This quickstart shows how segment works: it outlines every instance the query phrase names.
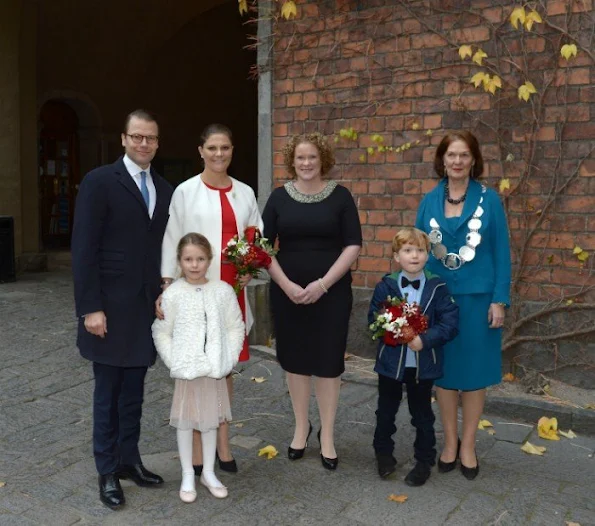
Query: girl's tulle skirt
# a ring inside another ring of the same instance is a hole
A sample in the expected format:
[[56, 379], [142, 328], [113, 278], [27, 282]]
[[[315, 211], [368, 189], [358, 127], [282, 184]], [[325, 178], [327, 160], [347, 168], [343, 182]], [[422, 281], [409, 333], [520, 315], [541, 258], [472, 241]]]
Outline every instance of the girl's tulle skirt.
[[184, 380], [176, 379], [170, 416], [170, 425], [182, 430], [195, 429], [201, 431], [207, 431], [218, 428], [221, 423], [231, 420], [231, 412], [226, 379], [215, 379], [207, 377], [202, 377], [191, 380]]

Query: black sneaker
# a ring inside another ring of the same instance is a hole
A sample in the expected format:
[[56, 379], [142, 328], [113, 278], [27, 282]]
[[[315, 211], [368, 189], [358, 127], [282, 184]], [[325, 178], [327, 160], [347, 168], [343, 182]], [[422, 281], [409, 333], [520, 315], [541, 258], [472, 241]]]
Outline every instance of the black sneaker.
[[431, 472], [431, 466], [428, 464], [420, 462], [417, 462], [412, 470], [409, 472], [405, 478], [405, 482], [407, 485], [415, 487], [424, 485], [430, 476]]
[[397, 462], [393, 455], [380, 454], [376, 454], [378, 472], [379, 476], [383, 479], [388, 477], [395, 472], [396, 468]]

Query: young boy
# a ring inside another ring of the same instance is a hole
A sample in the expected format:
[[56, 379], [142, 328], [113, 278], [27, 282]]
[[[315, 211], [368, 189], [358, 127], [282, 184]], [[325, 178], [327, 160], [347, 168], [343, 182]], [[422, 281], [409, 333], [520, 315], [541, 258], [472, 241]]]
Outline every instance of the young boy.
[[397, 232], [392, 243], [394, 260], [400, 265], [401, 271], [386, 275], [376, 286], [368, 314], [368, 320], [371, 324], [388, 296], [403, 298], [407, 295], [407, 302], [418, 302], [429, 321], [427, 331], [415, 337], [409, 344], [390, 346], [380, 341], [374, 370], [379, 374], [378, 387], [379, 391], [376, 426], [373, 443], [380, 477], [386, 478], [396, 470], [396, 461], [393, 455], [394, 443], [391, 437], [396, 431], [395, 420], [402, 398], [404, 383], [406, 387], [409, 409], [416, 432], [414, 447], [415, 467], [406, 475], [405, 482], [411, 486], [421, 486], [428, 480], [436, 457], [434, 424], [435, 418], [431, 405], [431, 392], [434, 380], [442, 376], [443, 351], [442, 346], [458, 334], [458, 308], [442, 280], [437, 276], [423, 270], [429, 256], [430, 241], [426, 233], [414, 228], [403, 228]]

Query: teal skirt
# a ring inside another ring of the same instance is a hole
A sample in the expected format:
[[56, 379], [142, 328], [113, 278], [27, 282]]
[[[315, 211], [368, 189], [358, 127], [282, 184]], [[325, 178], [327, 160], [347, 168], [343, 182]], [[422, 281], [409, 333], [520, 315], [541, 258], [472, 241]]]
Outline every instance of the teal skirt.
[[468, 391], [481, 389], [501, 382], [502, 355], [501, 350], [502, 329], [495, 329], [489, 328], [488, 319], [488, 310], [491, 303], [492, 294], [468, 294], [453, 296], [459, 308], [459, 333], [457, 337], [444, 346], [444, 376], [434, 382], [436, 386], [447, 389]]

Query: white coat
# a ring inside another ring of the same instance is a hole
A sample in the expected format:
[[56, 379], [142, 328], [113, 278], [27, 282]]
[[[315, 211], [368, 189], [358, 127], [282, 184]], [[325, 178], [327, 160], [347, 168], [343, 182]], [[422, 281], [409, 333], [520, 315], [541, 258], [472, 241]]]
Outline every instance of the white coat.
[[243, 346], [245, 329], [240, 308], [233, 287], [222, 281], [214, 280], [202, 285], [192, 285], [182, 278], [170, 285], [162, 295], [162, 306], [165, 316], [164, 320], [156, 319], [152, 326], [153, 339], [158, 353], [169, 370], [172, 378], [190, 380], [200, 377], [222, 378], [228, 375], [237, 363]]
[[[210, 189], [203, 183], [200, 174], [187, 180], [176, 188], [172, 197], [169, 210], [170, 215], [163, 240], [161, 272], [162, 277], [175, 277], [179, 275], [176, 250], [179, 241], [186, 233], [195, 232], [204, 235], [212, 245], [213, 259], [207, 273], [207, 278], [219, 280], [221, 276], [220, 270], [221, 260], [222, 232], [222, 212], [219, 192]], [[247, 226], [257, 226], [262, 232], [263, 224], [254, 193], [251, 187], [231, 177], [232, 183], [232, 189], [226, 194], [235, 215], [238, 233], [242, 235]], [[253, 322], [253, 318], [248, 301], [245, 295], [246, 313], [246, 333], [250, 332]], [[242, 293], [246, 295], [245, 289]]]

